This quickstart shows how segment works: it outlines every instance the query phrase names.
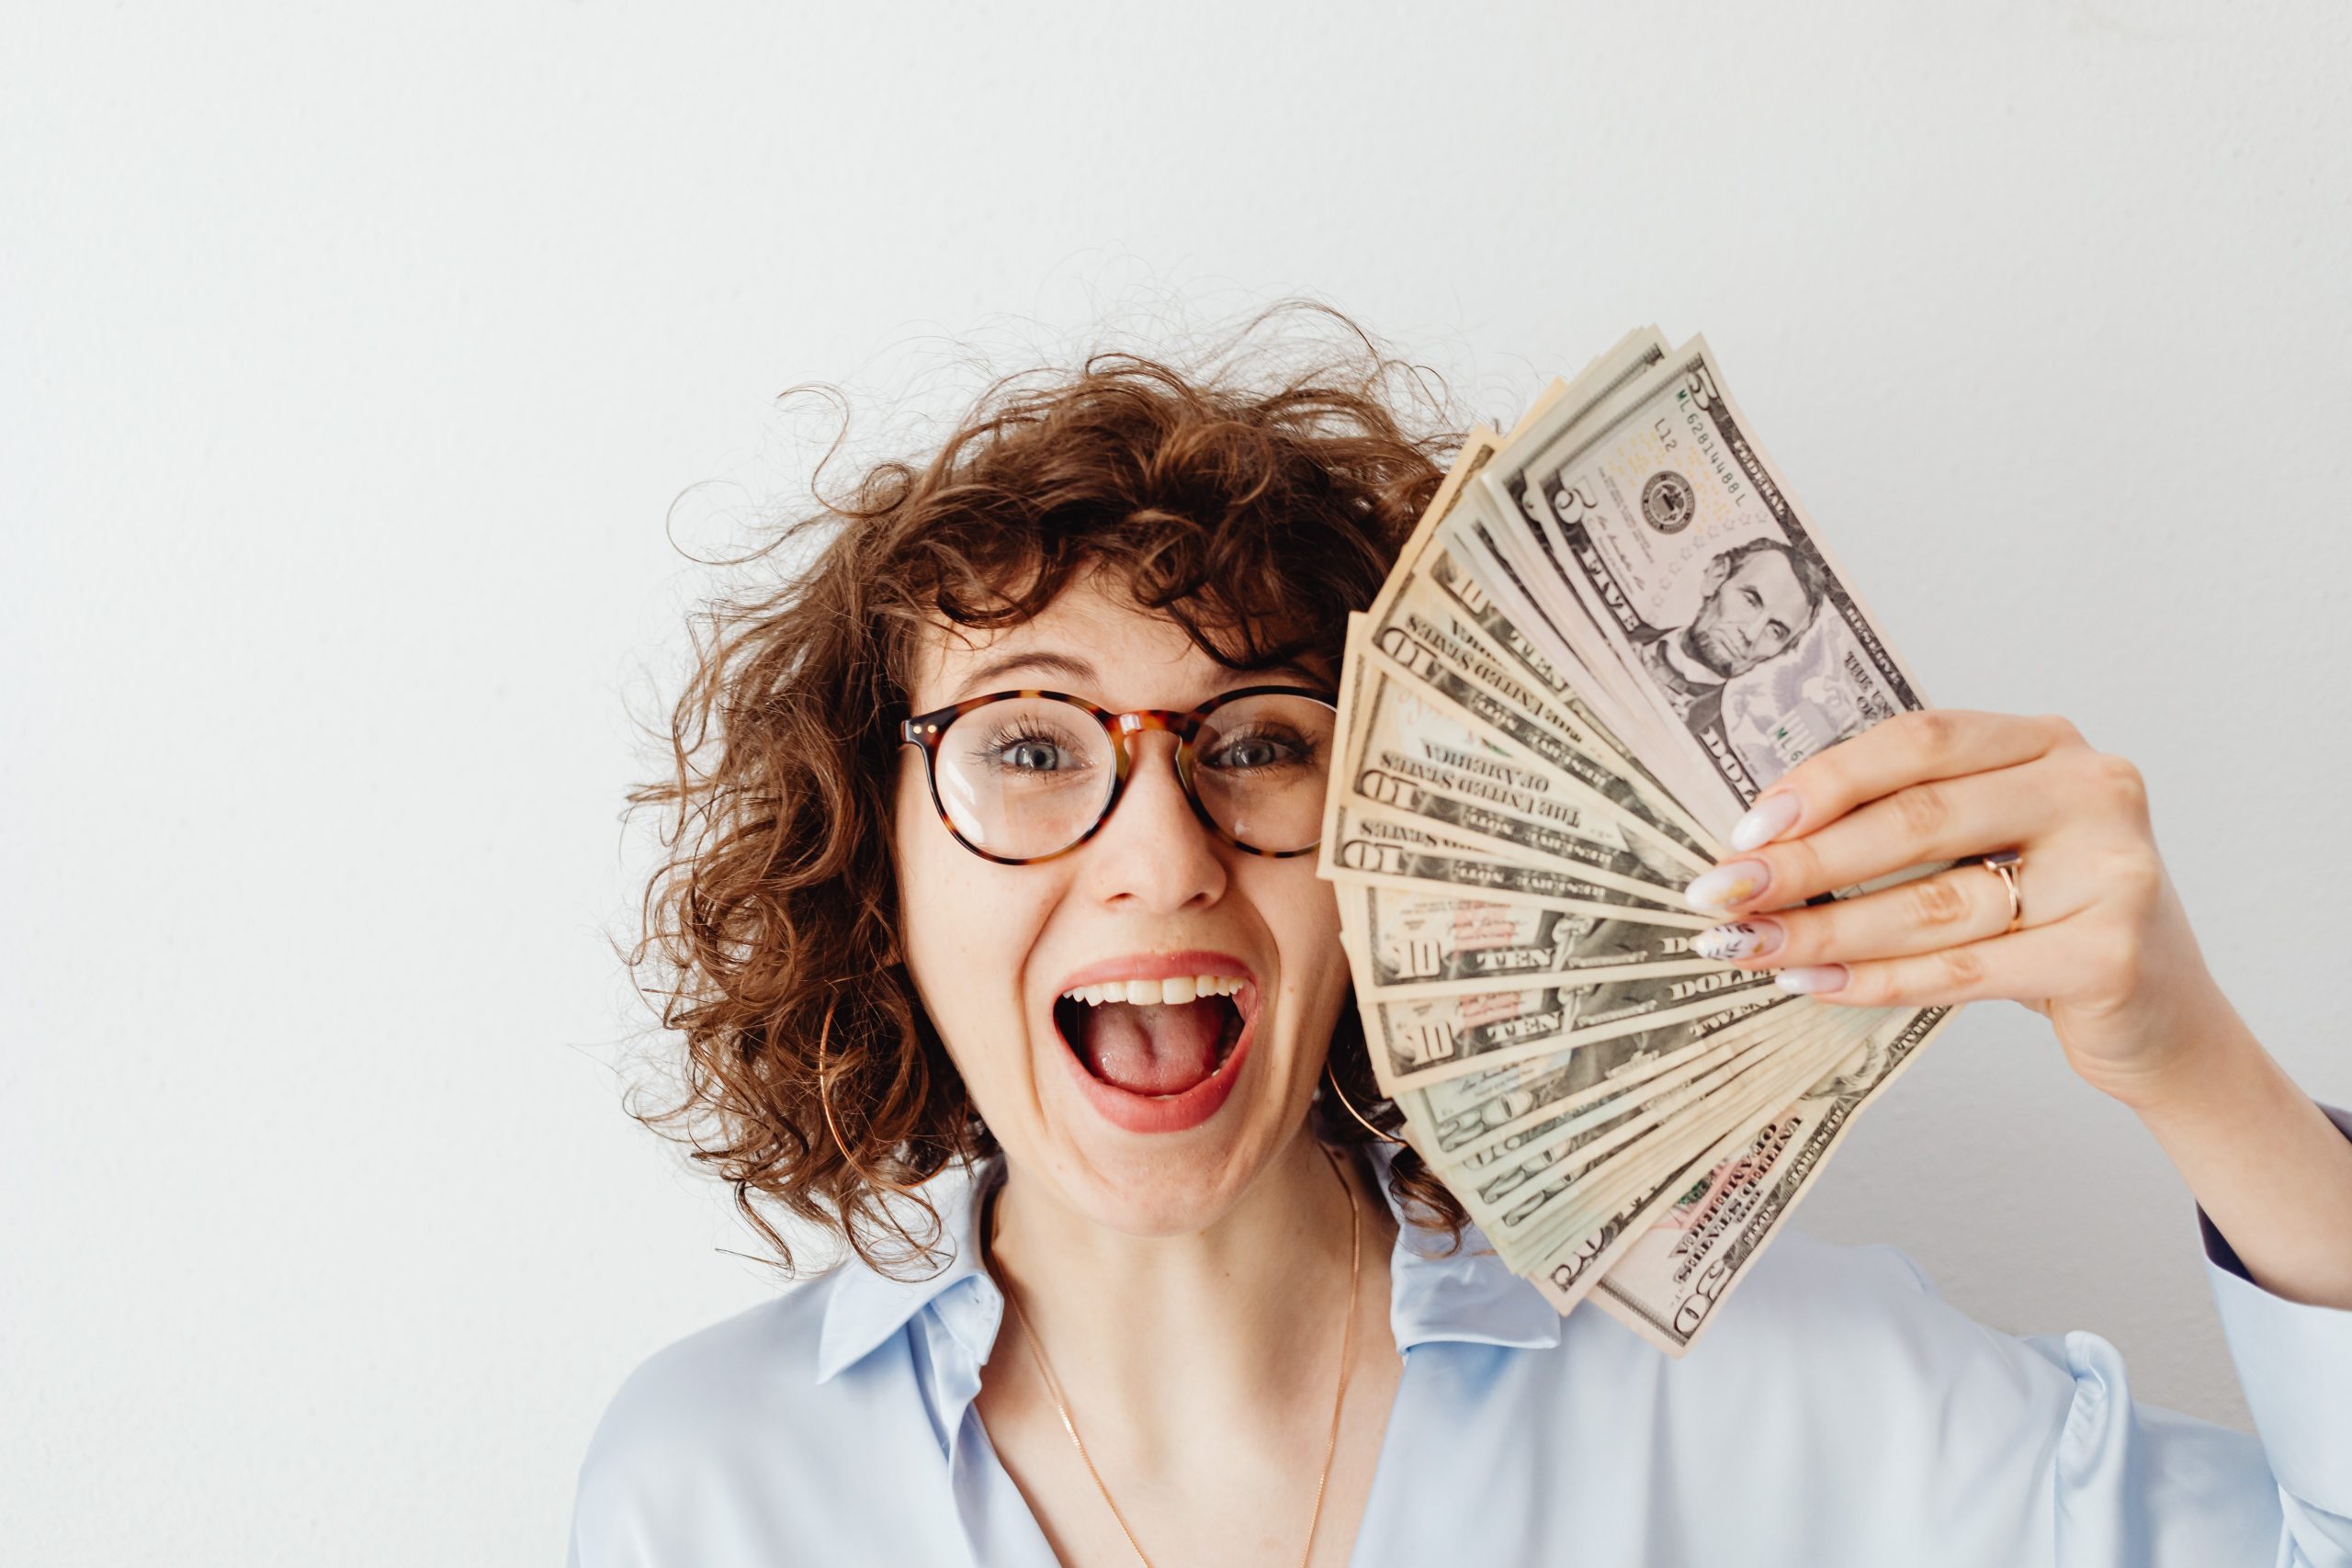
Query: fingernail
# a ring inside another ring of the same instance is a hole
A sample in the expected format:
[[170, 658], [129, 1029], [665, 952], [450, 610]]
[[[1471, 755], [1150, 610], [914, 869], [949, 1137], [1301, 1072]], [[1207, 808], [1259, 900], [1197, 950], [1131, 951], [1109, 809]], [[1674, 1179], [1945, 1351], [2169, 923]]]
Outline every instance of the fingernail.
[[1702, 910], [1728, 909], [1751, 899], [1763, 890], [1770, 879], [1769, 867], [1759, 861], [1743, 860], [1721, 864], [1693, 880], [1684, 891], [1690, 905]]
[[1781, 948], [1785, 931], [1778, 921], [1762, 919], [1723, 924], [1704, 931], [1691, 940], [1691, 949], [1702, 957], [1719, 963], [1769, 955]]
[[1785, 792], [1761, 797], [1732, 829], [1729, 842], [1733, 849], [1743, 852], [1755, 849], [1772, 840], [1792, 827], [1801, 813], [1801, 803], [1792, 793]]
[[1801, 995], [1831, 992], [1844, 987], [1849, 978], [1847, 967], [1841, 964], [1792, 967], [1780, 971], [1776, 976], [1776, 984], [1785, 990]]

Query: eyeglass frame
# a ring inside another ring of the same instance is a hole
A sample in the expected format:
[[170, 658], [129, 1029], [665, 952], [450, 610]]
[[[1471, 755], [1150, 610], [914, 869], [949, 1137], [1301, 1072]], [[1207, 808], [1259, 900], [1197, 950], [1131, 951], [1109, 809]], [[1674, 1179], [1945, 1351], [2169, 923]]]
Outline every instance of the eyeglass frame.
[[[1295, 850], [1271, 851], [1243, 842], [1217, 823], [1199, 796], [1193, 782], [1193, 741], [1203, 722], [1219, 708], [1246, 697], [1280, 694], [1307, 697], [1338, 712], [1336, 692], [1294, 685], [1262, 684], [1228, 690], [1191, 710], [1147, 708], [1120, 712], [1071, 694], [1043, 689], [1015, 689], [982, 694], [899, 721], [899, 744], [919, 746], [923, 755], [927, 788], [942, 825], [958, 844], [983, 859], [1007, 865], [1035, 864], [1073, 852], [1099, 832], [1123, 796], [1134, 767], [1129, 738], [1156, 730], [1171, 734], [1178, 742], [1173, 761], [1180, 787], [1196, 818], [1222, 841], [1242, 852], [1265, 858], [1293, 858], [1316, 852], [1321, 838]], [[1024, 857], [1003, 856], [973, 843], [956, 829], [941, 798], [936, 777], [936, 754], [947, 729], [968, 712], [1000, 702], [1024, 698], [1058, 700], [1086, 712], [1101, 724], [1112, 746], [1115, 772], [1109, 794], [1093, 823], [1068, 845], [1045, 854]]]

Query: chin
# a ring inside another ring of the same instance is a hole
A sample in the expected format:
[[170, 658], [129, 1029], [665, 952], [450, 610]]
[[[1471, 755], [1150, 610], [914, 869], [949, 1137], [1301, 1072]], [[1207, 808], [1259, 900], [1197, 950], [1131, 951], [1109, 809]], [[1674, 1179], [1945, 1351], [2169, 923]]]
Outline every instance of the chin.
[[1712, 636], [1702, 636], [1695, 639], [1694, 650], [1702, 664], [1721, 679], [1728, 680], [1743, 672], [1753, 665], [1733, 653], [1720, 641]]
[[1048, 1144], [1057, 1151], [1064, 1201], [1107, 1228], [1134, 1235], [1164, 1235], [1200, 1231], [1213, 1224], [1246, 1192], [1283, 1146], [1289, 1119], [1283, 1114], [1293, 1055], [1282, 1041], [1261, 1037], [1274, 1032], [1252, 980], [1230, 998], [1232, 1012], [1217, 1043], [1215, 1071], [1173, 1093], [1135, 1093], [1097, 1077], [1071, 1035], [1078, 1018], [1067, 998], [1057, 1004], [1036, 1050], [1040, 1094]]

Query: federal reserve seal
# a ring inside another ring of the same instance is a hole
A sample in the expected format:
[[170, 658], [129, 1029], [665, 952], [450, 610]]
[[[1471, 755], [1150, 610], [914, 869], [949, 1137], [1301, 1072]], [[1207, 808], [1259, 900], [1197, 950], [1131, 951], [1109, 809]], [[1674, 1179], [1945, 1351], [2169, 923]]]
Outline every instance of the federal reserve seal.
[[1643, 515], [1649, 525], [1661, 534], [1672, 535], [1688, 526], [1695, 513], [1695, 494], [1690, 483], [1679, 472], [1662, 470], [1654, 475], [1645, 485], [1641, 499]]

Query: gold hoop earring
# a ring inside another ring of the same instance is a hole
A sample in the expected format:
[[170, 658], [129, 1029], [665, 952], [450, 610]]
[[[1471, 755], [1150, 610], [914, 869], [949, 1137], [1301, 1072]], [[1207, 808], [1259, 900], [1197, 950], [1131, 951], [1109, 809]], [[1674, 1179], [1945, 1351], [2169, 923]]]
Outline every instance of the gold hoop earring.
[[904, 1196], [914, 1190], [908, 1184], [875, 1178], [866, 1171], [854, 1156], [840, 1132], [830, 1104], [830, 1085], [832, 1075], [829, 1060], [830, 1027], [838, 998], [829, 1006], [821, 1025], [817, 1055], [818, 1078], [820, 1111], [827, 1129], [848, 1168], [867, 1188], [890, 1196]]
[[831, 1024], [838, 999], [829, 1005], [821, 1024], [817, 1054], [818, 1082], [821, 1112], [825, 1125], [844, 1162], [860, 1181], [869, 1186], [875, 1185], [858, 1163], [840, 1132], [830, 1104], [830, 1083], [832, 1076], [829, 1062], [829, 1039]]
[[[967, 1087], [962, 1096], [963, 1105], [956, 1123], [959, 1131], [971, 1122], [978, 1122], [982, 1134], [986, 1133], [985, 1120], [979, 1116]], [[894, 955], [884, 960], [881, 966], [884, 970], [906, 970], [903, 959], [895, 955], [894, 948]], [[909, 975], [904, 987], [908, 996], [920, 1009], [920, 1001], [915, 993]], [[833, 1128], [829, 1106], [825, 1105], [822, 1097], [823, 1080], [820, 1075], [820, 1105], [826, 1111], [826, 1118], [829, 1129]], [[820, 1074], [822, 1070], [822, 1040], [820, 1032]], [[842, 1143], [838, 1132], [833, 1129], [833, 1135], [837, 1144]], [[828, 1020], [831, 1013], [829, 1006]]]
[[1328, 1055], [1325, 1066], [1325, 1076], [1333, 1092], [1348, 1113], [1368, 1132], [1383, 1141], [1404, 1145], [1406, 1141], [1390, 1134], [1373, 1125], [1353, 1105], [1340, 1087]]

